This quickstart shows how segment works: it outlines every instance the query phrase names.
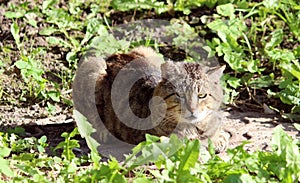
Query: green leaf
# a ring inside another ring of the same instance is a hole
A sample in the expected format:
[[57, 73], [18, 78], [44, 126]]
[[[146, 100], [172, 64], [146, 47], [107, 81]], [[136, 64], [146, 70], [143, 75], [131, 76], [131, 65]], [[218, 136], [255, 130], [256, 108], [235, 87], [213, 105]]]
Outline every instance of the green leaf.
[[254, 88], [266, 88], [272, 86], [274, 83], [274, 76], [271, 75], [271, 74], [268, 76], [260, 76], [256, 78], [252, 78], [249, 82], [249, 86], [250, 86]]
[[285, 71], [290, 73], [300, 81], [300, 68], [299, 63], [293, 60], [291, 64], [291, 62], [286, 63], [288, 62], [282, 62], [280, 63], [280, 67], [285, 70]]
[[55, 45], [59, 45], [59, 46], [68, 48], [72, 48], [72, 45], [65, 41], [61, 38], [50, 36], [52, 37], [47, 37], [46, 40], [49, 44]]
[[273, 150], [274, 148], [279, 156], [286, 148], [286, 146], [288, 143], [292, 143], [292, 141], [291, 137], [288, 136], [280, 126], [278, 126], [273, 130], [273, 134], [271, 144], [273, 148]]
[[1, 157], [0, 158], [0, 172], [5, 174], [5, 175], [9, 177], [13, 177], [14, 175], [14, 174], [9, 165], [9, 161], [4, 159]]
[[247, 68], [250, 73], [252, 73], [259, 72], [259, 68], [258, 67], [260, 64], [260, 60], [256, 59], [254, 60], [249, 60], [247, 63]]
[[123, 40], [118, 40], [111, 34], [107, 34], [109, 35], [99, 36], [93, 37], [91, 41], [90, 42], [89, 47], [92, 48], [96, 50], [96, 56], [101, 56], [115, 53], [120, 50], [125, 50], [129, 48], [130, 44], [130, 42]]
[[60, 102], [60, 93], [56, 91], [51, 91], [47, 92], [47, 94], [52, 100], [56, 102]]
[[97, 152], [97, 149], [100, 144], [94, 139], [91, 137], [91, 133], [92, 135], [96, 131], [89, 122], [88, 122], [86, 117], [82, 115], [79, 111], [75, 110], [73, 110], [73, 116], [75, 120], [78, 127], [78, 130], [81, 136], [81, 137], [85, 138], [86, 141], [88, 146], [92, 152]]
[[293, 124], [295, 128], [299, 131], [300, 131], [300, 124], [296, 123]]
[[151, 183], [153, 182], [148, 179], [149, 178], [143, 177], [137, 177], [139, 178], [135, 178], [133, 181], [133, 183]]
[[280, 44], [283, 40], [283, 30], [281, 29], [277, 29], [270, 34], [271, 36], [271, 40], [266, 44], [266, 48], [267, 50], [271, 50]]
[[294, 56], [293, 52], [289, 51], [291, 50], [283, 49], [284, 50], [276, 48], [275, 48], [273, 49], [269, 50], [271, 51], [266, 50], [267, 55], [273, 60], [275, 61], [279, 60], [277, 61], [283, 61], [285, 62], [280, 62], [280, 65], [288, 63], [292, 61], [293, 60], [295, 60], [295, 56]]
[[44, 28], [40, 31], [39, 32], [40, 35], [48, 36], [54, 33], [59, 31], [59, 30], [53, 27], [46, 27]]
[[26, 134], [25, 129], [21, 127], [18, 126], [12, 129], [8, 129], [7, 131], [8, 133], [12, 133], [16, 134], [20, 136], [25, 136]]
[[292, 68], [290, 72], [292, 72], [290, 73], [294, 75], [292, 76], [295, 76], [300, 82], [300, 72], [293, 68]]
[[28, 23], [35, 28], [38, 28], [37, 23], [37, 21], [35, 20], [37, 16], [35, 13], [31, 12], [27, 13], [26, 12], [25, 16], [27, 20]]
[[72, 51], [68, 52], [66, 56], [66, 60], [70, 63], [74, 63], [76, 61], [77, 57], [77, 52], [75, 51]]
[[50, 7], [54, 6], [58, 1], [59, 0], [45, 0], [44, 2], [43, 0], [42, 9], [43, 10], [45, 10], [49, 8]]
[[230, 77], [228, 81], [227, 79], [228, 84], [232, 87], [236, 89], [237, 87], [241, 86], [240, 81], [241, 83], [241, 79], [233, 77]]
[[161, 138], [153, 135], [147, 134], [145, 135], [146, 141], [147, 142], [151, 143], [158, 142], [160, 139]]
[[292, 82], [292, 78], [290, 78], [283, 81], [281, 82], [279, 86], [282, 90], [280, 91], [279, 96], [282, 102], [287, 104], [300, 106], [300, 94], [299, 83], [295, 82]]
[[4, 17], [5, 15], [6, 17], [11, 19], [14, 18], [20, 18], [24, 16], [25, 14], [26, 13], [22, 11], [14, 12], [8, 11], [4, 13]]
[[21, 60], [18, 60], [15, 64], [16, 67], [21, 70], [24, 69], [26, 69], [31, 68], [29, 63], [25, 61]]
[[224, 74], [221, 79], [223, 80], [221, 81], [226, 83], [231, 87], [235, 89], [239, 87], [240, 85], [241, 87], [241, 79], [239, 78], [233, 77], [228, 74]]
[[189, 170], [194, 167], [196, 162], [198, 161], [200, 149], [200, 144], [199, 140], [195, 140], [193, 141], [188, 141], [187, 145], [186, 146], [180, 159], [181, 159], [179, 166], [179, 170], [178, 168], [179, 173], [181, 173], [181, 171]]
[[150, 142], [143, 142], [138, 145], [138, 148], [134, 148], [134, 153], [137, 154], [139, 150], [140, 152], [141, 150], [141, 155], [136, 158], [132, 156], [130, 156], [126, 159], [125, 163], [131, 168], [151, 162], [157, 162], [167, 158], [174, 155], [183, 146], [182, 142], [176, 135], [172, 134], [171, 134], [170, 138], [164, 137], [165, 136], [160, 137], [160, 142], [155, 142], [151, 140]]
[[18, 156], [16, 156], [12, 159], [16, 160], [23, 161], [33, 161], [36, 157], [36, 155], [32, 153], [22, 153]]
[[279, 4], [279, 0], [266, 0], [262, 1], [264, 6], [267, 8], [271, 8], [270, 9], [278, 7], [280, 3]]
[[74, 129], [70, 134], [69, 132], [69, 137], [72, 138], [79, 134], [78, 128], [77, 127], [75, 128]]
[[47, 110], [49, 114], [54, 115], [56, 113], [56, 109], [55, 105], [50, 104], [52, 103], [47, 102]]
[[294, 174], [298, 174], [299, 177], [300, 165], [300, 154], [299, 152], [298, 141], [293, 139], [279, 126], [274, 129], [271, 143], [275, 153], [273, 156], [278, 156], [276, 157], [275, 157], [276, 161], [275, 161], [271, 159], [271, 163], [274, 164], [269, 167], [277, 176], [280, 180], [291, 180], [288, 182], [294, 182], [298, 180], [298, 178], [294, 176], [291, 175]]
[[225, 24], [221, 19], [217, 19], [207, 24], [208, 28], [212, 29], [210, 30], [225, 32], [228, 28]]
[[65, 160], [70, 161], [76, 158], [76, 157], [73, 151], [72, 152], [73, 148], [77, 148], [80, 147], [79, 141], [75, 139], [71, 139], [74, 137], [78, 134], [79, 134], [77, 126], [71, 133], [63, 132], [61, 136], [65, 138], [65, 140], [64, 141], [59, 143], [54, 149], [54, 150], [61, 149], [63, 150], [62, 155], [62, 156]]
[[80, 44], [78, 40], [75, 38], [71, 36], [69, 37], [68, 37], [73, 47], [73, 49], [77, 49], [80, 48]]
[[226, 4], [220, 5], [216, 7], [217, 13], [223, 16], [227, 16], [231, 18], [234, 18], [234, 12], [235, 12], [233, 4], [229, 3], [230, 4]]
[[11, 151], [11, 149], [7, 147], [0, 147], [0, 157], [8, 157], [10, 155]]
[[14, 21], [11, 25], [10, 29], [11, 33], [13, 36], [15, 41], [18, 48], [19, 50], [21, 46], [20, 44], [20, 41], [19, 28], [18, 24]]
[[68, 174], [72, 174], [76, 172], [78, 168], [77, 167], [76, 163], [73, 161], [75, 160], [69, 159], [72, 160], [67, 166], [67, 172]]
[[104, 36], [108, 35], [108, 32], [106, 28], [99, 20], [99, 19], [94, 18], [94, 19], [89, 20], [88, 23], [86, 30], [85, 36], [83, 40], [82, 40], [80, 44], [82, 45], [89, 41], [93, 36], [97, 33], [102, 36]]

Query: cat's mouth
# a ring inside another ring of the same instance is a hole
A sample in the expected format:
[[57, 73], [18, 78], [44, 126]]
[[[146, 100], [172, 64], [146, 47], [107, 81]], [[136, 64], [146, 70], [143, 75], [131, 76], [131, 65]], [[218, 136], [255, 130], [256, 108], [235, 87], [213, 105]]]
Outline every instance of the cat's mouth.
[[193, 124], [201, 122], [201, 119], [199, 119], [195, 116], [193, 115], [191, 115], [188, 117], [183, 118], [186, 119], [184, 121], [191, 124], [192, 123]]
[[186, 115], [185, 113], [184, 118], [185, 122], [194, 124], [197, 123], [198, 123], [205, 119], [210, 113], [209, 111], [203, 111], [195, 113], [192, 114], [191, 112], [187, 111], [186, 110]]
[[189, 120], [193, 120], [197, 119], [197, 117], [193, 115], [192, 115], [188, 117], [185, 117], [185, 119]]

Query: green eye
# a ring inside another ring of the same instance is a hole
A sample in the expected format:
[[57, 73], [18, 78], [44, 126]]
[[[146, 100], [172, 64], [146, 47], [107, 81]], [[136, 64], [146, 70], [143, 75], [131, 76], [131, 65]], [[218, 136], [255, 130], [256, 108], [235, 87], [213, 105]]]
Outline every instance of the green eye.
[[198, 98], [201, 99], [206, 98], [207, 94], [198, 94]]

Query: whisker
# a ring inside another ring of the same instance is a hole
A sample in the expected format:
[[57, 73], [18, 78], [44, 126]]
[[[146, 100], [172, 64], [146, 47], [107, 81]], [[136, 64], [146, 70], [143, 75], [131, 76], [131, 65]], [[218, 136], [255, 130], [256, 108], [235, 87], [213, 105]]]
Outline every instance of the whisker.
[[174, 105], [174, 106], [167, 108], [167, 110], [171, 110], [177, 107], [178, 107], [178, 105]]

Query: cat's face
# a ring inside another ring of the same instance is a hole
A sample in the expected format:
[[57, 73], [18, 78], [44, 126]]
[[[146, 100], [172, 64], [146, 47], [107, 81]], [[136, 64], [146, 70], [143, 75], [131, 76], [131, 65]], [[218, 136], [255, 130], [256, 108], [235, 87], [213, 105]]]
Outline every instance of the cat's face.
[[162, 74], [163, 80], [155, 90], [154, 94], [162, 97], [165, 101], [167, 105], [167, 113], [166, 117], [171, 119], [170, 121], [196, 124], [200, 122], [204, 119], [213, 111], [218, 109], [223, 99], [222, 97], [223, 93], [220, 85], [219, 80], [224, 69], [224, 67], [221, 67], [209, 70], [202, 67], [198, 64], [194, 63], [179, 63], [167, 62], [162, 65]]

